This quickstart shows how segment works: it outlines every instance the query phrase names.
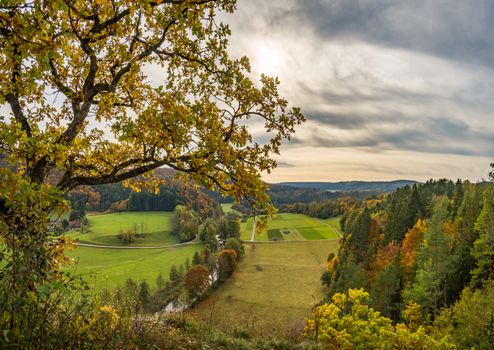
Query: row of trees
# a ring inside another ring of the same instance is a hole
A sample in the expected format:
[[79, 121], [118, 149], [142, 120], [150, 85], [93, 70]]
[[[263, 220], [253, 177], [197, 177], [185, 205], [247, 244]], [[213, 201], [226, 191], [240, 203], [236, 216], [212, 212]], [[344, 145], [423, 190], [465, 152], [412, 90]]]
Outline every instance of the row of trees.
[[[439, 322], [453, 334], [459, 333], [467, 319], [445, 326], [449, 319], [443, 316], [466, 304], [478, 302], [478, 295], [489, 294], [494, 280], [494, 183], [473, 184], [468, 182], [430, 181], [423, 185], [403, 188], [383, 198], [368, 200], [348, 210], [342, 218], [341, 225], [345, 233], [338, 255], [328, 255], [328, 269], [323, 273], [322, 281], [328, 288], [328, 300], [338, 293], [344, 293], [351, 288], [363, 288], [369, 291], [368, 305], [380, 312], [394, 322], [402, 322], [406, 309], [414, 305], [418, 306], [423, 324], [429, 326]], [[490, 306], [473, 316], [484, 320], [478, 332], [487, 331], [493, 325], [494, 307]], [[494, 340], [492, 336], [477, 341], [465, 333], [457, 344], [494, 345]], [[435, 328], [434, 332], [444, 335]]]
[[195, 210], [203, 219], [210, 216], [216, 216], [221, 214], [221, 208], [218, 202], [207, 194], [204, 190], [198, 189], [190, 183], [171, 178], [166, 178], [166, 185], [162, 185], [158, 186], [158, 192], [145, 189], [137, 192], [125, 187], [121, 184], [112, 184], [93, 186], [81, 186], [71, 191], [67, 196], [74, 216], [71, 220], [75, 220], [84, 217], [86, 211], [122, 211], [126, 210], [133, 211], [171, 211], [178, 205], [185, 205]]
[[354, 197], [343, 197], [335, 200], [315, 201], [307, 203], [300, 203], [288, 204], [280, 207], [280, 212], [304, 214], [308, 216], [323, 219], [339, 216], [346, 212], [350, 208], [356, 205], [357, 201]]

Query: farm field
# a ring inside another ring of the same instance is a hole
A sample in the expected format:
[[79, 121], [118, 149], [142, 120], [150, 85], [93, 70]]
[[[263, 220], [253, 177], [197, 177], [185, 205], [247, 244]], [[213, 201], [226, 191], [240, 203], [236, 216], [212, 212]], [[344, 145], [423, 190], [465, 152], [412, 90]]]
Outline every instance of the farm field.
[[187, 258], [192, 259], [193, 254], [201, 249], [201, 245], [197, 243], [192, 244], [172, 248], [158, 249], [117, 249], [85, 247], [79, 246], [71, 252], [67, 254], [76, 261], [64, 269], [68, 271], [74, 272], [78, 275], [83, 275], [88, 283], [97, 292], [104, 288], [112, 288], [117, 285], [122, 285], [129, 277], [138, 282], [146, 279], [152, 291], [156, 289], [155, 281], [160, 271], [166, 281], [171, 267], [174, 263], [177, 267], [185, 262]]
[[[267, 231], [255, 234], [255, 241], [289, 241], [312, 240], [338, 239], [337, 230], [339, 230], [339, 218], [332, 218], [324, 220], [315, 219], [302, 214], [282, 213], [269, 220]], [[251, 217], [241, 224], [241, 239], [250, 241], [253, 227], [253, 218]]]
[[124, 212], [119, 213], [92, 215], [88, 215], [89, 232], [85, 233], [80, 233], [75, 231], [68, 234], [69, 237], [77, 239], [82, 243], [122, 246], [124, 243], [116, 237], [121, 230], [135, 230], [139, 233], [144, 233], [144, 238], [137, 238], [130, 246], [159, 246], [178, 243], [178, 239], [170, 234], [172, 212]]
[[270, 243], [245, 243], [246, 254], [233, 276], [222, 286], [208, 298], [191, 311], [192, 316], [225, 330], [241, 329], [252, 335], [264, 336], [271, 335], [283, 336], [293, 332], [300, 332], [303, 326], [304, 318], [309, 316], [311, 308], [324, 297], [324, 291], [320, 282], [320, 276], [326, 265], [327, 254], [331, 252], [336, 253], [339, 245], [337, 240], [313, 242], [309, 241], [292, 242], [284, 244]]

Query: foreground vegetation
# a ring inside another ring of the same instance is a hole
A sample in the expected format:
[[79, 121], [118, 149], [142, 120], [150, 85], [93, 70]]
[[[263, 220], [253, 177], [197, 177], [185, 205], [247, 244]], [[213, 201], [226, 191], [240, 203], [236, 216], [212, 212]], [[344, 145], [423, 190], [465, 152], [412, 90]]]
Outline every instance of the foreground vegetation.
[[319, 276], [326, 266], [327, 252], [336, 252], [338, 248], [338, 241], [327, 241], [313, 242], [307, 241], [282, 244], [270, 243], [245, 243], [245, 257], [232, 277], [227, 282], [193, 310], [193, 315], [205, 322], [219, 327], [224, 330], [242, 330], [251, 335], [275, 336], [296, 335], [300, 334], [304, 324], [304, 317], [310, 316], [310, 310], [325, 294], [319, 280]]

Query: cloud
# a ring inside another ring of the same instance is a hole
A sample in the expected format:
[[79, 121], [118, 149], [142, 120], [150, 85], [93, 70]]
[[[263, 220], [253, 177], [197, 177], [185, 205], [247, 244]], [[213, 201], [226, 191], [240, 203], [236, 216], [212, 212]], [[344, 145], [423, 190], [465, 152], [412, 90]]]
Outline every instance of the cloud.
[[[227, 19], [233, 29], [232, 52], [236, 55], [244, 54], [252, 58], [254, 76], [260, 72], [260, 49], [264, 47], [279, 51], [279, 61], [275, 71], [281, 81], [281, 93], [294, 105], [300, 106], [308, 121], [299, 127], [293, 141], [283, 145], [279, 160], [294, 166], [281, 168], [288, 174], [298, 173], [301, 179], [321, 172], [316, 169], [335, 169], [341, 174], [346, 170], [349, 178], [389, 176], [392, 168], [407, 170], [421, 178], [428, 172], [446, 177], [456, 177], [460, 173], [474, 179], [483, 178], [494, 151], [492, 112], [494, 108], [494, 36], [490, 35], [494, 28], [494, 0], [465, 1], [433, 0], [271, 0], [252, 0], [238, 3], [239, 11]], [[375, 163], [366, 163], [365, 169], [352, 166], [349, 152], [368, 157]], [[415, 161], [411, 168], [410, 155], [427, 158], [427, 162]], [[459, 160], [466, 170], [458, 171], [458, 164], [447, 164]], [[261, 128], [257, 135], [263, 137]], [[308, 173], [302, 167], [311, 169]]]
[[[291, 143], [286, 146], [287, 153], [293, 148], [308, 146], [327, 149], [342, 148], [356, 149], [361, 148], [371, 149], [374, 153], [386, 150], [402, 150], [428, 153], [465, 155], [488, 157], [494, 155], [494, 146], [490, 132], [473, 129], [465, 123], [444, 118], [434, 118], [419, 120], [405, 119], [391, 123], [380, 120], [372, 122], [372, 118], [350, 116], [349, 123], [355, 123], [355, 119], [359, 123], [353, 128], [346, 130], [339, 129], [343, 122], [349, 116], [341, 116], [336, 124], [337, 116], [332, 115], [327, 119], [320, 118], [316, 121], [310, 121], [302, 131], [296, 135]], [[384, 120], [393, 120], [393, 116], [386, 116]]]
[[294, 164], [283, 161], [277, 161], [277, 168], [292, 168], [296, 166]]
[[494, 28], [494, 3], [490, 0], [465, 1], [433, 0], [314, 0], [308, 1], [298, 0], [285, 7], [280, 6], [281, 1], [272, 1], [270, 5], [265, 5], [265, 1], [250, 1], [249, 6], [265, 9], [256, 20], [257, 28], [269, 28], [273, 27], [284, 28], [295, 24], [299, 27], [309, 27], [323, 40], [329, 39], [343, 41], [360, 41], [371, 42], [384, 47], [394, 47], [423, 52], [433, 55], [490, 66], [494, 58], [494, 37], [490, 34]]

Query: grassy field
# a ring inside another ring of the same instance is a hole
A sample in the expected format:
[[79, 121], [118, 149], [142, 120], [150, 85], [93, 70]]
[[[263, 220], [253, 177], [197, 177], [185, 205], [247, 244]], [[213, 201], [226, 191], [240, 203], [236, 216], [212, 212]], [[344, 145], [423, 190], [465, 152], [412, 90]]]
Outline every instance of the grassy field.
[[[79, 246], [69, 254], [77, 263], [66, 268], [70, 271], [74, 271], [84, 276], [97, 293], [103, 288], [112, 288], [116, 285], [122, 285], [129, 277], [137, 281], [146, 279], [153, 291], [156, 287], [155, 282], [157, 276], [161, 272], [165, 280], [168, 279], [169, 271], [173, 264], [178, 266], [184, 263], [187, 258], [192, 259], [194, 253], [202, 248], [199, 243], [184, 246], [162, 249], [118, 249], [85, 247]], [[110, 214], [88, 215], [89, 232], [81, 233], [74, 231], [67, 235], [77, 239], [82, 243], [105, 245], [124, 246], [123, 242], [116, 237], [120, 230], [136, 229], [139, 233], [144, 231], [144, 238], [137, 238], [130, 246], [159, 246], [173, 244], [178, 242], [177, 238], [170, 234], [170, 224], [171, 212], [124, 212]]]
[[325, 296], [320, 280], [320, 276], [326, 265], [326, 259], [329, 252], [337, 253], [338, 241], [334, 240], [314, 242], [309, 241], [293, 242], [284, 244], [270, 243], [245, 243], [246, 255], [235, 273], [229, 280], [207, 299], [198, 305], [191, 313], [195, 317], [225, 330], [242, 329], [253, 335], [273, 335], [282, 336], [300, 332], [303, 326], [304, 318], [309, 316], [311, 308]]
[[[339, 230], [339, 218], [334, 218], [323, 220], [312, 218], [302, 214], [281, 213], [276, 215], [274, 218], [269, 220], [268, 228], [266, 232], [258, 233], [255, 234], [255, 240], [257, 241], [280, 240], [288, 241], [291, 240], [297, 241], [302, 240], [311, 240], [334, 239], [338, 238], [335, 228]], [[248, 218], [247, 221], [241, 224], [241, 238], [244, 240], [250, 240], [253, 227], [253, 218]]]
[[117, 236], [120, 230], [135, 230], [139, 233], [144, 233], [144, 238], [138, 238], [130, 245], [135, 246], [156, 246], [172, 244], [178, 242], [177, 237], [170, 235], [170, 226], [171, 212], [124, 212], [118, 213], [95, 215], [88, 215], [89, 228], [89, 232], [85, 233], [73, 232], [67, 235], [78, 240], [82, 243], [86, 243], [104, 245], [125, 245], [119, 240]]
[[116, 285], [122, 285], [129, 277], [138, 282], [144, 279], [146, 279], [152, 290], [156, 289], [155, 281], [160, 271], [166, 281], [171, 267], [174, 264], [178, 266], [184, 263], [187, 258], [192, 259], [193, 254], [201, 249], [201, 244], [192, 244], [173, 248], [159, 249], [114, 249], [104, 248], [78, 247], [68, 255], [75, 259], [75, 264], [65, 268], [69, 271], [76, 271], [78, 275], [84, 275], [86, 279], [97, 293], [103, 288], [112, 288]]

